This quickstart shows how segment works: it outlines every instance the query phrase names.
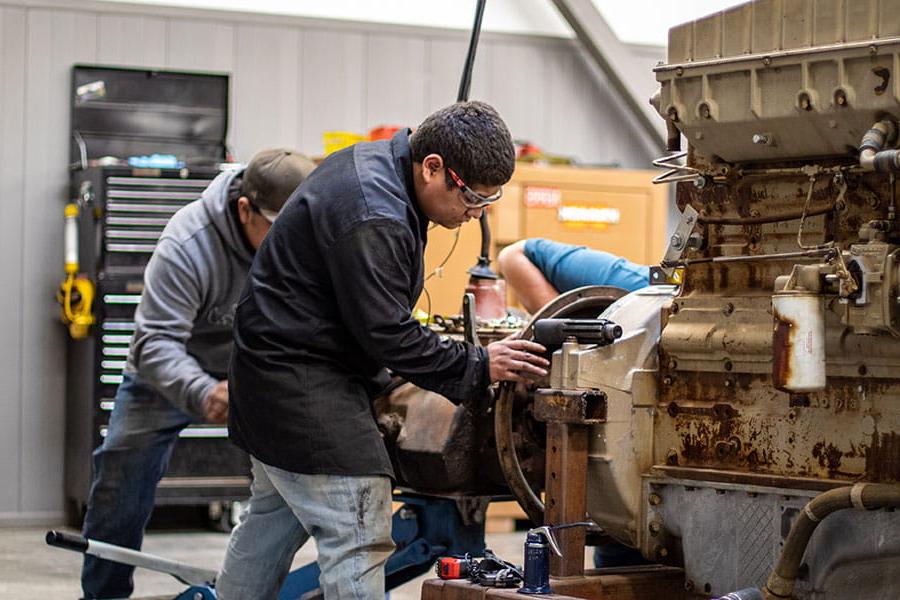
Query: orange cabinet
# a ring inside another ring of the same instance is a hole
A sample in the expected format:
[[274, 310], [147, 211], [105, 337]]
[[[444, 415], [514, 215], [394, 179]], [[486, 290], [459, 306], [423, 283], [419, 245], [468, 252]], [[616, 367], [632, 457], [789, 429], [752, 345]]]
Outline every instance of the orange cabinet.
[[[519, 164], [511, 182], [505, 186], [503, 199], [489, 209], [492, 234], [492, 260], [499, 249], [520, 239], [542, 237], [573, 244], [583, 245], [621, 255], [635, 262], [647, 264], [658, 263], [665, 250], [669, 200], [669, 186], [654, 186], [651, 181], [659, 172], [616, 169], [588, 169], [572, 167], [542, 167]], [[425, 274], [432, 274], [425, 284], [431, 298], [431, 311], [440, 314], [457, 314], [460, 310], [461, 298], [468, 280], [466, 269], [475, 264], [480, 247], [480, 230], [477, 222], [470, 222], [455, 232], [438, 227], [430, 230], [425, 259]], [[424, 293], [417, 306], [428, 311], [428, 298]], [[442, 262], [447, 264], [435, 271]]]

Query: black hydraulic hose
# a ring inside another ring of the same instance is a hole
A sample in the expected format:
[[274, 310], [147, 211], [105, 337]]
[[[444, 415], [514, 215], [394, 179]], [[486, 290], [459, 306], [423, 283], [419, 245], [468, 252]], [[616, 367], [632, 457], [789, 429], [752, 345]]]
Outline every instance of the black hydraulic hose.
[[457, 102], [462, 102], [468, 100], [471, 83], [471, 76], [474, 64], [478, 41], [479, 41], [482, 21], [486, 0], [478, 0], [476, 7], [476, 13], [469, 44], [468, 52], [464, 66], [457, 97]]
[[490, 226], [487, 217], [487, 213], [486, 211], [481, 214], [480, 220], [481, 238], [482, 238], [481, 245], [480, 256], [485, 259], [488, 257], [491, 243], [491, 235]]
[[[478, 0], [476, 7], [476, 12], [469, 45], [457, 96], [457, 102], [462, 102], [468, 100], [471, 84], [472, 75], [478, 42], [480, 37], [481, 27], [486, 0]], [[479, 259], [474, 269], [478, 272], [493, 278], [497, 277], [490, 269], [489, 253], [491, 240], [490, 227], [487, 216], [487, 212], [483, 210], [480, 220], [481, 237], [482, 239]]]
[[791, 598], [801, 562], [811, 537], [819, 523], [825, 518], [838, 510], [851, 509], [865, 510], [900, 507], [900, 485], [859, 483], [851, 487], [843, 487], [824, 492], [806, 504], [794, 523], [785, 542], [779, 561], [768, 580], [764, 591], [766, 600], [778, 600]]

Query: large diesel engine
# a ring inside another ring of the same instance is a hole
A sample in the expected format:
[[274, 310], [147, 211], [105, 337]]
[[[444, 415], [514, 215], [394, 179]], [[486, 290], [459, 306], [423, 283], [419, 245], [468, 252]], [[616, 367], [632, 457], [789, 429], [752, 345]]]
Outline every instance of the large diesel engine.
[[600, 316], [622, 326], [623, 337], [608, 345], [583, 344], [575, 336], [554, 354], [550, 385], [537, 396], [595, 393], [606, 399], [606, 417], [590, 425], [587, 474], [587, 513], [609, 534], [654, 560], [684, 566], [686, 590], [705, 597], [756, 586], [772, 598], [832, 599], [897, 598], [900, 593], [900, 517], [892, 511], [900, 496], [900, 269], [900, 225], [895, 178], [900, 171], [898, 124], [900, 113], [900, 1], [759, 0], [671, 29], [667, 62], [655, 70], [662, 89], [652, 101], [668, 125], [673, 152], [682, 134], [688, 143], [685, 165], [672, 158], [660, 162], [671, 169], [658, 179], [676, 181], [676, 201], [683, 215], [660, 269], [652, 271], [656, 285], [621, 298]]

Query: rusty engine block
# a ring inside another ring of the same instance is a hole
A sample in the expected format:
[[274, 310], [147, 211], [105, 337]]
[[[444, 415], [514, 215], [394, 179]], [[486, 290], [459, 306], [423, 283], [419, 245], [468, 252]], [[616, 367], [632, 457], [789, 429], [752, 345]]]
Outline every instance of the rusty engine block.
[[[900, 478], [900, 224], [895, 180], [900, 171], [897, 131], [900, 117], [900, 1], [757, 0], [671, 30], [668, 61], [655, 70], [662, 89], [652, 101], [669, 126], [672, 150], [682, 134], [689, 142], [683, 166], [672, 155], [660, 163], [671, 168], [659, 180], [677, 182], [676, 201], [684, 216], [662, 265], [653, 275], [659, 285], [625, 296], [601, 315], [623, 326], [624, 337], [605, 348], [571, 343], [554, 355], [550, 387], [555, 390], [594, 390], [608, 397], [607, 422], [592, 426], [588, 470], [588, 512], [607, 532], [651, 558], [685, 567], [686, 589], [704, 598], [751, 586], [765, 591], [767, 598], [896, 598], [900, 593], [900, 518], [890, 511], [839, 510], [826, 518], [803, 507], [822, 492], [855, 486], [851, 495], [865, 495], [863, 484], [896, 484]], [[809, 519], [815, 532], [790, 569], [781, 549], [799, 517]], [[893, 500], [878, 504], [854, 501], [853, 508], [894, 507]], [[900, 486], [877, 487], [891, 498], [900, 493]]]

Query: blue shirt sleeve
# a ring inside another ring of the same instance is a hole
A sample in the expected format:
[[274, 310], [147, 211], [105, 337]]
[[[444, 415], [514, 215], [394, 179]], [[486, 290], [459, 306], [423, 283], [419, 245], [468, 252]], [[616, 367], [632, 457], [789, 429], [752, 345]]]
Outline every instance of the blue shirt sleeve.
[[632, 263], [624, 258], [610, 253], [553, 241], [541, 238], [531, 238], [526, 241], [524, 251], [525, 255], [544, 275], [551, 284], [561, 293], [580, 287], [591, 285], [615, 286], [630, 291], [646, 287], [649, 281], [649, 267]]

